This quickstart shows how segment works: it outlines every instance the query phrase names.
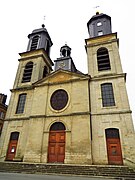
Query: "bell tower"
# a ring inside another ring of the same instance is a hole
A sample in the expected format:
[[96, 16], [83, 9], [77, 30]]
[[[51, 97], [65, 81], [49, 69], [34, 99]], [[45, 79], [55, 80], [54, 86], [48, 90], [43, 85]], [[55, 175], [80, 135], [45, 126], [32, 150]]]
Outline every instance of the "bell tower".
[[67, 70], [72, 72], [76, 72], [77, 70], [73, 61], [71, 57], [71, 48], [66, 44], [60, 48], [60, 58], [56, 58], [58, 59], [54, 61], [55, 63], [54, 69], [55, 71], [59, 69], [62, 69]]
[[126, 84], [126, 75], [127, 74], [123, 73], [119, 51], [119, 40], [117, 37], [117, 33], [112, 33], [111, 26], [111, 17], [105, 14], [101, 13], [97, 13], [87, 22], [89, 37], [86, 41], [86, 48], [88, 64], [88, 73], [91, 77], [90, 86], [91, 121], [92, 137], [92, 142], [93, 164], [117, 164], [121, 165], [124, 164], [128, 164], [128, 159], [133, 160], [135, 156], [134, 145], [134, 130], [130, 107], [129, 105], [127, 92], [125, 82]]
[[53, 44], [50, 37], [48, 32], [44, 24], [43, 24], [41, 28], [33, 30], [32, 33], [28, 35], [29, 40], [28, 42], [27, 51], [19, 54], [21, 57], [19, 60], [19, 64], [17, 73], [14, 85], [13, 89], [14, 88], [18, 88], [26, 86], [30, 86], [33, 83], [43, 78], [49, 74], [52, 70], [53, 63], [51, 59], [50, 58], [50, 51], [51, 47]]

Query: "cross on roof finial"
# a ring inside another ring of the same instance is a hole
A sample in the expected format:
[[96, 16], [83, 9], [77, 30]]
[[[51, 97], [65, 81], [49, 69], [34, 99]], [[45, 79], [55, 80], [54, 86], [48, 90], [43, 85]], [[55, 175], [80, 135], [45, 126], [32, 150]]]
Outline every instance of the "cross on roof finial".
[[45, 25], [45, 18], [46, 16], [43, 17], [43, 22], [42, 26], [44, 29]]
[[99, 14], [98, 8], [101, 6], [98, 5], [94, 7], [96, 10], [96, 15], [98, 13]]

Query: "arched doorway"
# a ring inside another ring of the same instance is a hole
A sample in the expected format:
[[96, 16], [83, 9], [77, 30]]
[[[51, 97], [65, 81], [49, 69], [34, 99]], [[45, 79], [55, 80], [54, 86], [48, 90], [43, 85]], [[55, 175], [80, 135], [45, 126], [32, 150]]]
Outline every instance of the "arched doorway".
[[124, 164], [123, 163], [122, 153], [120, 141], [119, 130], [115, 128], [110, 128], [105, 130], [106, 138], [107, 149], [108, 161], [109, 164], [120, 165]]
[[50, 126], [49, 138], [48, 155], [48, 162], [51, 163], [64, 163], [65, 155], [65, 128], [64, 124], [60, 122], [55, 122], [57, 123], [52, 124], [51, 128]]
[[6, 160], [13, 161], [14, 158], [16, 153], [17, 145], [19, 136], [19, 132], [12, 132], [10, 136], [10, 139], [7, 153]]

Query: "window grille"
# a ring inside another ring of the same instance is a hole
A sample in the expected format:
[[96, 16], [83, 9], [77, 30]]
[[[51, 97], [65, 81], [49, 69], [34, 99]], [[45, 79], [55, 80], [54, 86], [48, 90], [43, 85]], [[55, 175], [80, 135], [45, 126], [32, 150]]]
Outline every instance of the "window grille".
[[20, 114], [24, 112], [24, 108], [26, 99], [26, 94], [20, 94], [19, 96], [18, 103], [16, 111], [16, 114]]
[[31, 47], [30, 51], [31, 50], [33, 50], [37, 49], [39, 40], [39, 36], [34, 36], [32, 40]]
[[99, 50], [98, 48], [97, 55], [97, 59], [98, 67], [98, 71], [108, 70], [111, 69], [109, 55], [108, 50], [105, 48], [100, 48]]
[[115, 102], [114, 97], [113, 88], [111, 83], [105, 83], [107, 84], [102, 84], [101, 87], [102, 101], [103, 107], [111, 106], [115, 106]]
[[30, 82], [31, 80], [32, 73], [33, 67], [33, 62], [28, 62], [25, 67], [22, 80], [22, 83]]

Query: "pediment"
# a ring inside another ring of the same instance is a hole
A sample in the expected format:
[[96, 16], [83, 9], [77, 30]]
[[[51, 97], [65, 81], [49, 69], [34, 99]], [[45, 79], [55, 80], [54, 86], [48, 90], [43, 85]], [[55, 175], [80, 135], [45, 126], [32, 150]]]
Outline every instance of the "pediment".
[[69, 71], [62, 70], [58, 70], [58, 71], [53, 72], [46, 77], [42, 79], [35, 83], [33, 84], [36, 85], [50, 84], [65, 83], [71, 81], [84, 79], [89, 78], [89, 76], [84, 74], [71, 72]]

